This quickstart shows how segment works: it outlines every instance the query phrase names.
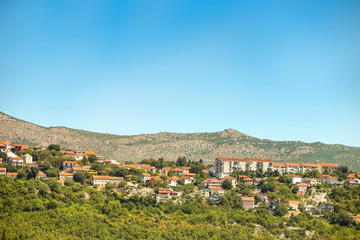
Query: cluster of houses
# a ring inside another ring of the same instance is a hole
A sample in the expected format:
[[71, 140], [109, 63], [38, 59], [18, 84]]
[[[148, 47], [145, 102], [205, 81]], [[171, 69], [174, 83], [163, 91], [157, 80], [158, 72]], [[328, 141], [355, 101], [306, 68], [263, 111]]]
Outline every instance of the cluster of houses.
[[277, 171], [280, 173], [300, 172], [304, 173], [313, 170], [317, 170], [321, 173], [329, 172], [328, 173], [333, 172], [337, 170], [337, 166], [334, 164], [318, 163], [320, 164], [304, 163], [275, 163], [268, 159], [255, 159], [247, 158], [243, 159], [229, 158], [216, 158], [215, 163], [215, 174], [220, 177], [227, 176], [231, 173], [237, 171], [260, 171], [264, 172], [269, 171]]
[[[201, 190], [196, 192], [204, 197], [219, 202], [219, 198], [225, 194], [225, 190], [223, 186], [224, 181], [228, 180], [234, 188], [240, 185], [258, 185], [267, 179], [261, 178], [254, 178], [244, 175], [233, 177], [229, 175], [236, 171], [278, 171], [280, 174], [287, 175], [298, 190], [296, 194], [302, 197], [312, 185], [322, 183], [336, 185], [358, 186], [360, 182], [359, 176], [354, 173], [348, 174], [346, 181], [339, 181], [337, 177], [329, 175], [337, 169], [336, 164], [318, 163], [320, 164], [300, 163], [276, 163], [266, 159], [254, 159], [216, 158], [214, 167], [204, 170], [205, 173], [208, 178], [201, 182]], [[109, 183], [118, 184], [124, 180], [128, 186], [137, 186], [136, 182], [132, 181], [132, 175], [127, 175], [123, 177], [105, 176], [98, 175], [97, 171], [93, 170], [90, 165], [80, 165], [78, 161], [81, 161], [85, 157], [96, 156], [97, 162], [104, 164], [115, 164], [121, 168], [142, 170], [140, 176], [142, 182], [149, 187], [162, 186], [156, 194], [156, 201], [167, 201], [175, 197], [179, 197], [183, 194], [175, 191], [171, 188], [181, 185], [194, 184], [196, 174], [191, 172], [191, 167], [178, 167], [174, 168], [168, 167], [157, 169], [153, 166], [146, 164], [127, 164], [105, 159], [101, 156], [91, 151], [86, 151], [64, 150], [62, 153], [75, 159], [74, 161], [64, 161], [62, 164], [62, 170], [59, 174], [59, 182], [63, 184], [66, 179], [73, 179], [74, 174], [78, 171], [87, 171], [92, 177], [92, 184], [102, 187]], [[40, 146], [31, 147], [33, 146], [18, 144], [11, 145], [10, 141], [0, 141], [0, 151], [7, 153], [7, 164], [18, 166], [37, 166], [30, 154], [19, 156], [14, 153], [20, 153], [28, 149], [32, 149], [36, 151], [44, 149]], [[244, 208], [248, 209], [256, 207], [255, 201], [269, 203], [266, 194], [262, 193], [258, 190], [250, 196], [240, 196], [240, 200]], [[310, 212], [321, 211], [332, 211], [333, 207], [328, 204], [323, 204], [318, 207], [310, 205], [305, 205], [305, 210]], [[312, 170], [316, 170], [322, 173], [321, 178], [302, 178], [301, 176], [293, 174], [299, 172], [305, 173]], [[286, 205], [291, 209], [298, 210], [299, 201], [289, 201]], [[0, 168], [0, 175], [4, 175], [15, 178], [17, 173], [6, 172], [6, 168]], [[40, 171], [35, 178], [41, 180], [46, 178], [46, 174]], [[269, 204], [274, 209], [278, 203], [277, 202]]]

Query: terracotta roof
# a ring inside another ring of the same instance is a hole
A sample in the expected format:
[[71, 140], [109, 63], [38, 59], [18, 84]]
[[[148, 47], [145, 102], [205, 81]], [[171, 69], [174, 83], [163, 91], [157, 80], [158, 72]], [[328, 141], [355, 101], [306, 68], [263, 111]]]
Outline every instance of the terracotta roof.
[[245, 181], [252, 181], [254, 180], [248, 177], [243, 180]]
[[318, 167], [318, 165], [317, 164], [305, 163], [301, 163], [302, 166], [307, 167]]
[[171, 170], [171, 167], [163, 167], [164, 170]]
[[42, 147], [38, 145], [34, 147], [34, 149], [37, 148], [42, 148]]
[[183, 170], [190, 170], [192, 168], [190, 167], [182, 167]]
[[151, 179], [161, 181], [162, 181], [164, 180], [159, 177], [153, 176], [152, 175]]
[[60, 172], [59, 175], [62, 176], [73, 176], [73, 173]]
[[125, 175], [126, 178], [131, 178], [133, 176], [131, 175]]
[[231, 176], [227, 176], [222, 178], [220, 179], [235, 179], [235, 178]]
[[76, 164], [76, 162], [74, 161], [64, 161], [63, 163]]
[[272, 163], [273, 166], [282, 167], [286, 167], [285, 163]]
[[242, 178], [247, 178], [247, 176], [245, 175], [240, 175], [237, 177]]
[[267, 159], [259, 159], [247, 158], [243, 159], [229, 158], [217, 158], [218, 160], [225, 161], [244, 161], [246, 162], [251, 161], [266, 162], [272, 162], [271, 160]]
[[224, 189], [222, 188], [211, 188], [212, 191], [224, 191]]
[[6, 168], [0, 168], [0, 171], [6, 171]]
[[168, 179], [170, 180], [179, 180], [179, 177], [175, 176], [173, 176]]
[[334, 164], [330, 164], [320, 163], [321, 166], [326, 167], [338, 167]]
[[0, 144], [11, 144], [11, 141], [0, 141]]
[[184, 170], [177, 168], [170, 170], [173, 171], [177, 171], [182, 172]]
[[97, 179], [112, 180], [122, 180], [125, 178], [121, 177], [106, 176], [101, 176], [93, 175], [93, 179]]
[[286, 163], [287, 166], [294, 166], [301, 167], [301, 164], [299, 163]]
[[152, 176], [150, 174], [146, 173], [142, 173], [143, 176]]
[[92, 151], [84, 151], [83, 153], [86, 155], [96, 155], [96, 153]]
[[210, 182], [216, 182], [220, 183], [222, 182], [218, 179], [207, 179], [203, 181], [203, 183]]
[[7, 145], [0, 145], [0, 147], [7, 147]]
[[296, 205], [300, 204], [300, 201], [289, 201], [288, 204], [291, 205], [289, 204], [293, 205]]
[[19, 174], [17, 173], [8, 172], [7, 175], [8, 176], [17, 176]]
[[253, 201], [254, 203], [255, 199], [252, 197], [241, 197], [242, 201]]
[[39, 171], [37, 175], [42, 176], [46, 176], [46, 174], [45, 174], [41, 171]]

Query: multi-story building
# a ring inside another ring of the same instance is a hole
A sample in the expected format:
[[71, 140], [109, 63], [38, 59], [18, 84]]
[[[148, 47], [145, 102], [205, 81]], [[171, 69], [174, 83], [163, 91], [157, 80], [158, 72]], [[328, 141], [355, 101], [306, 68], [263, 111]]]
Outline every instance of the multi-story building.
[[260, 170], [264, 172], [272, 169], [272, 161], [267, 159], [252, 159], [248, 158], [244, 159], [226, 158], [216, 158], [215, 163], [215, 170], [216, 176], [224, 177], [235, 171], [255, 171]]
[[301, 168], [303, 169], [301, 169], [303, 173], [308, 172], [306, 171], [318, 170], [318, 166], [317, 164], [307, 163], [301, 163]]
[[278, 171], [280, 174], [287, 171], [285, 170], [287, 169], [285, 163], [272, 163], [272, 171]]
[[337, 170], [337, 166], [334, 164], [329, 164], [319, 163], [318, 168], [319, 172], [322, 173], [329, 172], [333, 172]]
[[286, 167], [286, 172], [291, 172], [295, 173], [298, 172], [302, 172], [302, 168], [300, 163], [285, 163]]
[[108, 183], [119, 183], [119, 182], [124, 180], [124, 178], [122, 177], [103, 176], [99, 176], [93, 175], [93, 185], [95, 185], [96, 184], [100, 186], [104, 186]]

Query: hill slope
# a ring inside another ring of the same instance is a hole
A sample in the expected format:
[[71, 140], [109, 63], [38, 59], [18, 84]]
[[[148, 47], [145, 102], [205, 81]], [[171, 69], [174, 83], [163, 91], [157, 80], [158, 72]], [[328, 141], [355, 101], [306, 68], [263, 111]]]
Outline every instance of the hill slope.
[[0, 112], [0, 139], [5, 140], [10, 140], [14, 143], [22, 143], [32, 145], [39, 145], [46, 146], [52, 143], [60, 144], [62, 148], [70, 148], [84, 150], [91, 150], [106, 157], [121, 161], [138, 161], [148, 157], [157, 158], [163, 157], [167, 160], [174, 160], [181, 155], [194, 160], [203, 159], [205, 162], [212, 163], [216, 157], [243, 157], [266, 158], [281, 162], [329, 162], [348, 165], [354, 170], [360, 170], [360, 148], [341, 145], [329, 145], [318, 142], [314, 143], [307, 143], [296, 141], [274, 141], [255, 138], [244, 134], [232, 129], [211, 133], [190, 133], [186, 134], [178, 133], [168, 133], [164, 132], [155, 134], [146, 134], [130, 136], [122, 136], [118, 135], [97, 133], [61, 127], [52, 127], [48, 128], [17, 119]]

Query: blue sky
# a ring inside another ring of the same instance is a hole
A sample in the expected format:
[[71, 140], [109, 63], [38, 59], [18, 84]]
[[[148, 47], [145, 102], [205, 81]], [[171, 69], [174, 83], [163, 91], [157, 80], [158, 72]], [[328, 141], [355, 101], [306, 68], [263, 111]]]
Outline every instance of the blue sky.
[[45, 126], [62, 126], [93, 131], [120, 134], [135, 134], [164, 132], [210, 132], [233, 128], [255, 137], [277, 140], [299, 140], [309, 142], [339, 143], [354, 146], [360, 146], [360, 14], [360, 1], [208, 1], [9, 1], [0, 2], [0, 111], [18, 118]]

